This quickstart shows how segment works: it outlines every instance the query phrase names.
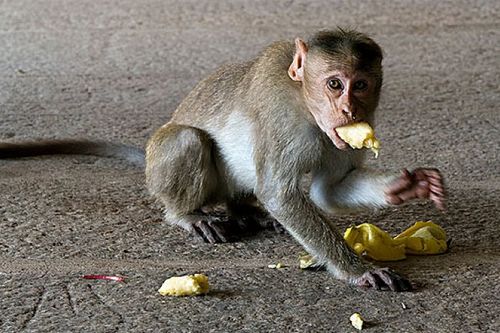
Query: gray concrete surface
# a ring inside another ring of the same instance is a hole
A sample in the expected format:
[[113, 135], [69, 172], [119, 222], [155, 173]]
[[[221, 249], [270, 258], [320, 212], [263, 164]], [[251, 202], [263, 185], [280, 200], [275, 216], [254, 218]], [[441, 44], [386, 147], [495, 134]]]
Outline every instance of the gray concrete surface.
[[[500, 1], [230, 1], [0, 0], [0, 140], [11, 141], [33, 138], [96, 137], [143, 146], [150, 134], [166, 120], [179, 102], [199, 79], [223, 63], [248, 59], [271, 41], [298, 36], [337, 25], [355, 27], [372, 35], [385, 49], [385, 87], [379, 110], [377, 131], [384, 145], [380, 158], [369, 163], [383, 169], [423, 166], [438, 166], [446, 176], [450, 195], [448, 212], [443, 215], [424, 203], [336, 219], [341, 230], [352, 223], [373, 222], [395, 235], [417, 220], [432, 219], [444, 227], [454, 242], [449, 254], [412, 258], [392, 264], [418, 285], [417, 292], [399, 294], [352, 289], [322, 272], [306, 272], [296, 269], [296, 255], [302, 250], [290, 237], [267, 231], [239, 242], [214, 246], [195, 242], [179, 230], [162, 226], [160, 207], [145, 193], [143, 172], [113, 159], [73, 156], [0, 161], [0, 332], [354, 332], [347, 318], [358, 310], [372, 325], [366, 332], [499, 332], [499, 209]], [[165, 298], [155, 292], [166, 277], [200, 271], [209, 275], [214, 291], [203, 298]], [[81, 280], [80, 275], [97, 273], [126, 275], [127, 283]], [[270, 270], [266, 265], [280, 261], [290, 266], [281, 270]]]

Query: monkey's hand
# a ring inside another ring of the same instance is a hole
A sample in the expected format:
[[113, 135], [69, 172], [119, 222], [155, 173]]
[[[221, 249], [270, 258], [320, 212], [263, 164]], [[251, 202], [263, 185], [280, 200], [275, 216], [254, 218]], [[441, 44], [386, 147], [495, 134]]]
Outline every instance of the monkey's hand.
[[389, 290], [398, 292], [407, 291], [411, 291], [413, 288], [410, 282], [405, 278], [399, 274], [388, 268], [379, 268], [375, 267], [370, 270], [366, 272], [359, 278], [355, 282], [356, 285], [363, 288], [373, 288], [377, 290]]
[[404, 169], [401, 176], [386, 188], [386, 200], [391, 204], [398, 205], [415, 198], [424, 199], [428, 199], [432, 201], [438, 209], [443, 210], [445, 209], [445, 189], [441, 173], [436, 169], [418, 168], [411, 172], [405, 169]]

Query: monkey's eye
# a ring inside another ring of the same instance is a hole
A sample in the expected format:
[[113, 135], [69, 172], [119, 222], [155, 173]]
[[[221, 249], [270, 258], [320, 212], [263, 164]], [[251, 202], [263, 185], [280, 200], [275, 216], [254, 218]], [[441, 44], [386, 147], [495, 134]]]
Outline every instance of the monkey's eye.
[[328, 81], [328, 87], [333, 90], [342, 90], [343, 88], [342, 82], [338, 79], [332, 79]]
[[368, 87], [368, 83], [366, 81], [362, 80], [355, 82], [353, 88], [356, 90], [360, 90], [360, 91], [364, 90]]

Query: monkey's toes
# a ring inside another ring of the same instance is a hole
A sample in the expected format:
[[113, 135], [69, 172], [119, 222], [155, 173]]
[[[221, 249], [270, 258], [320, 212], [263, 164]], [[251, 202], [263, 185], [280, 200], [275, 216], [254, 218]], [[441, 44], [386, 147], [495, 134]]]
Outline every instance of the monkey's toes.
[[230, 221], [233, 221], [234, 225], [234, 231], [241, 236], [252, 235], [263, 229], [269, 229], [281, 234], [285, 233], [286, 229], [275, 219], [266, 213], [258, 212], [254, 212], [244, 215], [233, 215], [229, 217]]
[[201, 219], [193, 224], [192, 234], [196, 237], [208, 243], [225, 243], [234, 241], [238, 239], [241, 232], [239, 226], [232, 221], [226, 219], [222, 219], [218, 217], [206, 216]]
[[407, 279], [396, 272], [388, 268], [375, 268], [367, 272], [362, 275], [358, 282], [358, 286], [368, 288], [373, 288], [377, 290], [389, 290], [397, 292], [410, 291], [414, 289], [411, 284]]
[[287, 231], [283, 225], [276, 220], [274, 218], [272, 222], [272, 227], [275, 231], [276, 232], [280, 234], [285, 234]]
[[210, 243], [224, 243], [229, 241], [226, 229], [222, 224], [228, 222], [223, 222], [216, 218], [208, 218], [197, 221], [193, 225], [193, 229], [192, 234], [205, 242]]
[[269, 216], [265, 216], [265, 217], [258, 218], [259, 224], [265, 229], [270, 229], [280, 234], [282, 234], [286, 233], [286, 230], [282, 224], [280, 223], [275, 219]]

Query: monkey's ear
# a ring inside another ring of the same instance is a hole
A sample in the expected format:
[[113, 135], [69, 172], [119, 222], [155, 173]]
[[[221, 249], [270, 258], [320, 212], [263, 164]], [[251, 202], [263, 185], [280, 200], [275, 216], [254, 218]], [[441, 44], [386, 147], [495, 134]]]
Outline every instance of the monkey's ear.
[[308, 49], [306, 44], [301, 38], [295, 38], [295, 44], [296, 48], [294, 56], [293, 61], [288, 70], [288, 73], [291, 79], [295, 81], [302, 81], [304, 73], [304, 65], [305, 59]]

